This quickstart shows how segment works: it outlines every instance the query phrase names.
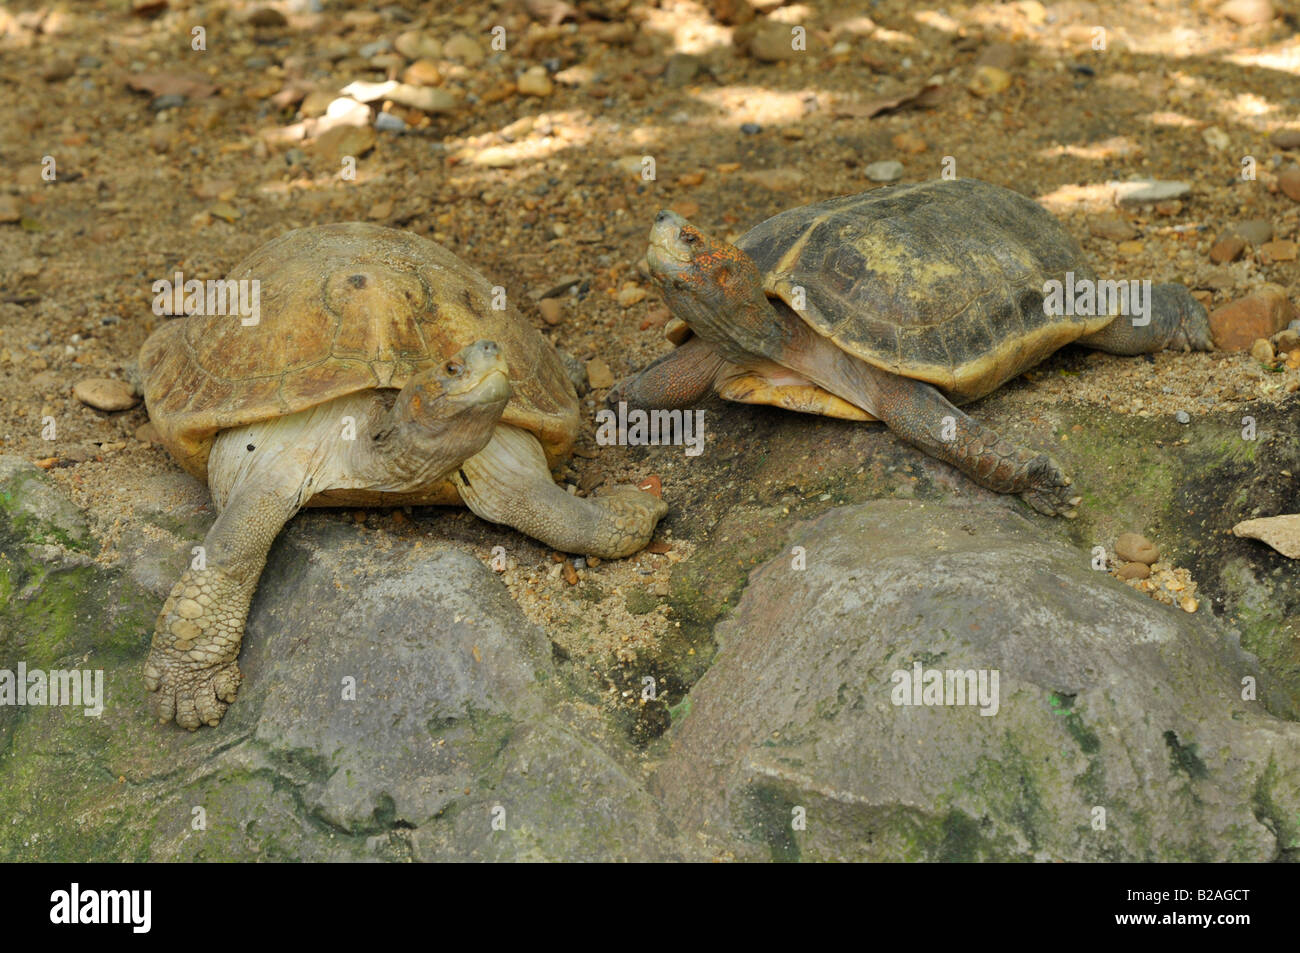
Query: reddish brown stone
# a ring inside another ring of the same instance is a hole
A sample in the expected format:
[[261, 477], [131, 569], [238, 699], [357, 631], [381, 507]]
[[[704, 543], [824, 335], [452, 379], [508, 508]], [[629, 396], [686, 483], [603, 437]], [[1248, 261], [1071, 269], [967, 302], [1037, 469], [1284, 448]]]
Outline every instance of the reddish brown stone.
[[1284, 194], [1296, 201], [1300, 201], [1300, 168], [1292, 167], [1282, 172], [1278, 178], [1278, 184]]
[[1140, 562], [1128, 562], [1118, 572], [1118, 577], [1125, 580], [1132, 579], [1145, 579], [1149, 577], [1151, 573], [1148, 565]]
[[1270, 338], [1296, 317], [1296, 311], [1283, 289], [1267, 283], [1251, 295], [1230, 303], [1210, 314], [1211, 333], [1216, 347], [1221, 350], [1248, 350], [1258, 338]]
[[1300, 252], [1300, 247], [1296, 242], [1287, 240], [1277, 240], [1263, 244], [1260, 248], [1261, 257], [1266, 258], [1266, 263], [1295, 260]]
[[1219, 239], [1209, 251], [1209, 257], [1215, 264], [1222, 264], [1233, 261], [1240, 257], [1245, 247], [1245, 242], [1241, 237], [1233, 235]]

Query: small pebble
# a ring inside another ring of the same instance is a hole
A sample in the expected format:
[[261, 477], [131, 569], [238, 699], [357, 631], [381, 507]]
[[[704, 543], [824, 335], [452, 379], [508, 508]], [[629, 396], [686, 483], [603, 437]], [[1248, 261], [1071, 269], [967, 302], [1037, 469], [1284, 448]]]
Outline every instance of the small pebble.
[[1151, 574], [1150, 568], [1147, 564], [1140, 562], [1127, 562], [1117, 573], [1118, 577], [1125, 580], [1132, 579], [1147, 579]]
[[1185, 410], [1178, 410], [1175, 414], [1175, 419], [1179, 424], [1188, 425], [1191, 421], [1190, 415]]
[[359, 157], [371, 151], [375, 145], [375, 134], [372, 128], [368, 126], [341, 125], [333, 127], [318, 137], [314, 144], [314, 151], [332, 164], [337, 164], [345, 156]]
[[561, 301], [555, 298], [544, 298], [539, 303], [539, 310], [544, 321], [549, 325], [554, 326], [560, 324], [563, 317], [563, 306]]
[[401, 78], [403, 83], [418, 86], [435, 86], [441, 84], [443, 77], [436, 63], [429, 59], [421, 59], [415, 61], [403, 71]]
[[1004, 91], [1011, 85], [1012, 77], [1008, 72], [996, 66], [984, 65], [976, 68], [967, 87], [971, 93], [982, 98], [994, 96]]
[[467, 66], [474, 66], [482, 62], [485, 56], [481, 46], [475, 39], [464, 33], [459, 33], [450, 37], [444, 45], [442, 51], [442, 56], [449, 59], [456, 60], [463, 63]]
[[700, 69], [700, 63], [697, 57], [683, 53], [676, 53], [669, 57], [664, 73], [664, 83], [670, 88], [679, 88], [687, 85], [695, 78]]
[[761, 133], [762, 129], [761, 125], [749, 122], [745, 122], [739, 127], [742, 134], [751, 135], [755, 135]]
[[637, 285], [630, 284], [623, 287], [620, 291], [617, 296], [618, 303], [623, 307], [629, 307], [645, 299], [647, 293], [645, 289]]
[[1274, 10], [1271, 0], [1229, 0], [1219, 6], [1217, 12], [1238, 25], [1247, 26], [1266, 23], [1274, 18]]
[[905, 153], [912, 154], [918, 154], [927, 151], [928, 143], [918, 136], [905, 132], [894, 135], [891, 141], [896, 148]]
[[869, 180], [883, 183], [895, 181], [902, 177], [904, 170], [903, 164], [896, 160], [886, 160], [868, 164], [864, 169], [864, 173]]
[[1241, 236], [1231, 235], [1222, 238], [1213, 245], [1209, 252], [1210, 260], [1217, 264], [1222, 264], [1234, 261], [1241, 256], [1245, 248], [1246, 242]]
[[588, 381], [591, 389], [608, 389], [614, 385], [614, 379], [611, 369], [603, 360], [596, 358], [587, 362], [586, 367]]
[[1250, 351], [1251, 357], [1255, 360], [1263, 364], [1271, 364], [1275, 357], [1272, 345], [1267, 339], [1257, 339], [1253, 344]]
[[136, 405], [140, 400], [129, 384], [119, 380], [100, 378], [92, 378], [78, 382], [73, 389], [74, 396], [82, 403], [95, 409], [111, 412], [126, 410]]
[[154, 98], [151, 102], [149, 108], [155, 112], [161, 112], [167, 110], [179, 108], [185, 105], [186, 101], [186, 97], [180, 94], [169, 93]]
[[1127, 220], [1114, 214], [1092, 218], [1088, 222], [1089, 232], [1095, 236], [1117, 242], [1130, 240], [1138, 235], [1137, 229]]
[[1207, 144], [1213, 149], [1217, 151], [1225, 151], [1231, 146], [1231, 140], [1228, 134], [1219, 127], [1212, 126], [1202, 130], [1202, 137]]
[[442, 45], [433, 34], [422, 31], [407, 31], [400, 34], [394, 42], [394, 48], [401, 54], [411, 60], [419, 60], [423, 59], [432, 60], [440, 58], [443, 52]]
[[1242, 521], [1235, 525], [1232, 531], [1236, 536], [1257, 539], [1269, 545], [1285, 556], [1292, 559], [1300, 559], [1300, 514], [1288, 514]]
[[1117, 539], [1115, 545], [1115, 552], [1118, 557], [1128, 562], [1137, 562], [1149, 565], [1156, 562], [1159, 557], [1159, 551], [1156, 546], [1140, 534], [1130, 533], [1123, 533]]
[[390, 113], [380, 112], [375, 116], [374, 126], [376, 130], [387, 132], [402, 132], [407, 129], [407, 125], [405, 121], [399, 117]]
[[75, 64], [69, 60], [56, 59], [50, 62], [42, 72], [42, 80], [52, 83], [63, 81], [75, 74]]
[[381, 39], [366, 44], [360, 47], [357, 54], [364, 59], [369, 59], [387, 51], [391, 50], [391, 42], [385, 39]]
[[1253, 219], [1238, 224], [1235, 229], [1236, 233], [1252, 246], [1259, 246], [1271, 240], [1274, 235], [1274, 227], [1269, 221], [1261, 219]]
[[763, 19], [745, 30], [752, 31], [746, 48], [750, 55], [761, 62], [772, 63], [784, 60], [793, 60], [803, 55], [803, 51], [793, 48], [791, 28], [783, 23]]
[[1300, 245], [1293, 241], [1283, 240], [1276, 240], [1263, 244], [1259, 249], [1261, 256], [1270, 262], [1281, 261], [1294, 261], [1300, 253]]
[[1140, 204], [1153, 204], [1160, 201], [1182, 198], [1190, 193], [1191, 189], [1189, 183], [1178, 181], [1143, 180], [1130, 182], [1114, 182], [1109, 184], [1114, 188], [1118, 202], [1125, 205]]
[[1277, 333], [1273, 340], [1276, 350], [1280, 353], [1284, 352], [1288, 354], [1300, 348], [1300, 332], [1289, 327]]
[[246, 18], [247, 23], [256, 28], [279, 28], [287, 25], [287, 20], [283, 13], [271, 7], [259, 7], [250, 12]]
[[407, 84], [399, 84], [387, 94], [387, 98], [401, 105], [405, 105], [431, 114], [446, 113], [459, 107], [459, 98], [447, 89], [423, 86], [415, 86]]
[[544, 67], [536, 66], [524, 72], [517, 81], [517, 89], [520, 94], [538, 97], [544, 97], [550, 95], [553, 90], [553, 84]]
[[1293, 200], [1300, 202], [1300, 169], [1293, 166], [1282, 172], [1278, 177], [1278, 185], [1284, 194]]

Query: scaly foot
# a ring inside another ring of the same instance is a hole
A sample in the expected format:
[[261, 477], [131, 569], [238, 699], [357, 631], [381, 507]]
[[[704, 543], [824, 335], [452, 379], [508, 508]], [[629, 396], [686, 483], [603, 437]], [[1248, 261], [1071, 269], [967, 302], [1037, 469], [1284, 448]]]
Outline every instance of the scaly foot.
[[217, 726], [229, 704], [235, 700], [241, 677], [237, 662], [250, 593], [219, 570], [187, 570], [164, 604], [157, 623], [150, 655], [144, 668], [145, 685], [152, 694], [151, 709], [160, 722], [175, 721], [183, 727], [193, 731], [203, 724]]
[[1083, 497], [1070, 495], [1071, 479], [1065, 476], [1057, 462], [1045, 453], [1033, 458], [1024, 471], [1024, 477], [1030, 481], [1030, 486], [1020, 492], [1020, 496], [1037, 511], [1045, 515], [1077, 518], [1077, 507]]
[[658, 522], [668, 511], [667, 504], [659, 497], [631, 486], [617, 486], [587, 500], [604, 512], [595, 530], [595, 538], [586, 548], [588, 553], [603, 558], [620, 558], [631, 555], [644, 547], [652, 537]]

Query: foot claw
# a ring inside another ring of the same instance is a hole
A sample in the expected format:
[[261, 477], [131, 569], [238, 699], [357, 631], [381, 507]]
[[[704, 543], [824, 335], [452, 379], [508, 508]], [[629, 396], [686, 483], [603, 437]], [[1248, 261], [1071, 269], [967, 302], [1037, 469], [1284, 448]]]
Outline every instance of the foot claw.
[[162, 669], [162, 675], [151, 681], [146, 673], [146, 686], [152, 694], [151, 707], [160, 724], [174, 721], [182, 727], [195, 731], [203, 723], [214, 727], [219, 724], [230, 702], [235, 700], [241, 676], [236, 662], [205, 667], [155, 648], [154, 655], [173, 656], [150, 661], [146, 669]]
[[1071, 479], [1065, 476], [1054, 459], [1046, 455], [1040, 455], [1030, 463], [1028, 473], [1031, 483], [1029, 488], [1021, 492], [1021, 497], [1033, 508], [1044, 515], [1071, 518], [1077, 517], [1076, 507], [1083, 501], [1081, 496], [1067, 496], [1068, 489], [1072, 484]]
[[606, 510], [602, 536], [591, 548], [591, 554], [604, 558], [619, 558], [631, 555], [644, 547], [652, 537], [658, 522], [668, 511], [667, 504], [659, 497], [631, 486], [618, 486], [592, 499]]

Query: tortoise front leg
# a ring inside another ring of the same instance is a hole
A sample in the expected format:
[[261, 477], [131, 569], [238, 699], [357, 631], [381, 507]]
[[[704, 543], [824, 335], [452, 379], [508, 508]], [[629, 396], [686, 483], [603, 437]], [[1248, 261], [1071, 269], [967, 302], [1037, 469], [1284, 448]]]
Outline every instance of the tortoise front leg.
[[955, 466], [982, 486], [1001, 493], [1017, 493], [1037, 511], [1046, 515], [1074, 517], [1081, 497], [1070, 495], [1070, 482], [1052, 457], [1018, 447], [999, 437], [997, 433], [959, 410], [931, 385], [871, 368], [875, 393], [873, 412], [902, 438], [930, 454]]
[[174, 720], [183, 727], [194, 731], [200, 724], [217, 725], [230, 702], [234, 702], [241, 678], [237, 661], [249, 607], [271, 545], [286, 522], [298, 510], [298, 486], [277, 485], [245, 486], [235, 490], [206, 536], [203, 545], [204, 567], [187, 569], [166, 600], [157, 621], [150, 654], [144, 668], [145, 687], [152, 693], [151, 708], [161, 723]]
[[606, 397], [607, 403], [614, 406], [625, 400], [630, 407], [644, 409], [671, 409], [692, 407], [706, 397], [723, 374], [736, 370], [706, 342], [695, 335], [673, 351], [651, 363], [638, 374], [619, 381]]
[[491, 522], [508, 525], [560, 551], [620, 559], [641, 550], [651, 539], [658, 521], [668, 512], [666, 504], [654, 495], [629, 486], [616, 487], [596, 497], [579, 498], [558, 487], [551, 477], [542, 447], [535, 435], [513, 426], [498, 424], [487, 446], [462, 464], [452, 476], [464, 502], [476, 515]]

